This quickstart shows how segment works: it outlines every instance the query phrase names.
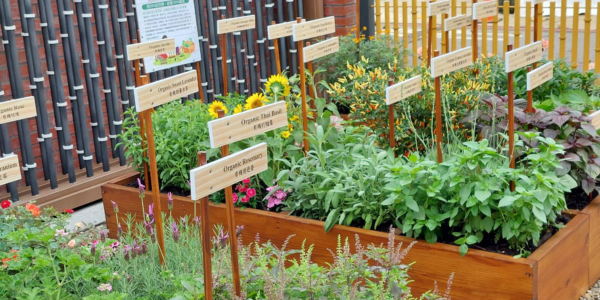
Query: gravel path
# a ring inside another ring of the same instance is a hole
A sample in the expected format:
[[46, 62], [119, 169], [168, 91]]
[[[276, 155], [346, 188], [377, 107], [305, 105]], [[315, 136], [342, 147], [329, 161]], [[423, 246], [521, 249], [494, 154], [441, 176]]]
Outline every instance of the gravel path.
[[587, 291], [587, 293], [580, 297], [579, 300], [600, 300], [600, 281], [597, 281], [591, 289]]

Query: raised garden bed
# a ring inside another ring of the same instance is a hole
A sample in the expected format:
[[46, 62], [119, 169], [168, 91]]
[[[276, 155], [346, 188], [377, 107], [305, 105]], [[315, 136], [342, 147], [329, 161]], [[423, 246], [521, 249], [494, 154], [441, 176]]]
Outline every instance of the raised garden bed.
[[[592, 285], [600, 271], [600, 255], [595, 251], [600, 243], [600, 226], [594, 225], [600, 223], [600, 198], [596, 198], [592, 204], [581, 213], [573, 211], [571, 220], [567, 225], [527, 258], [516, 259], [511, 256], [471, 249], [465, 257], [461, 257], [457, 246], [438, 243], [430, 244], [424, 241], [417, 242], [404, 261], [415, 262], [410, 272], [414, 282], [410, 284], [414, 292], [420, 293], [432, 288], [435, 280], [442, 285], [451, 273], [455, 272], [452, 288], [452, 299], [576, 299]], [[309, 244], [316, 245], [312, 259], [316, 263], [330, 263], [332, 257], [328, 250], [336, 248], [338, 235], [351, 238], [358, 234], [363, 244], [387, 244], [387, 233], [337, 225], [328, 233], [324, 233], [324, 222], [312, 220], [276, 213], [252, 209], [236, 210], [236, 223], [245, 227], [241, 238], [246, 242], [253, 241], [258, 233], [263, 241], [270, 240], [277, 245], [281, 245], [288, 236], [296, 235], [290, 242], [290, 248], [300, 248], [304, 240]], [[112, 235], [116, 233], [116, 223], [111, 202], [114, 201], [118, 204], [121, 215], [132, 214], [141, 222], [142, 211], [137, 188], [124, 186], [137, 178], [137, 173], [132, 173], [105, 184], [102, 188], [107, 225]], [[189, 198], [174, 196], [173, 217], [194, 214], [194, 203]], [[225, 205], [211, 205], [209, 210], [211, 224], [226, 224]], [[396, 241], [408, 245], [413, 239], [397, 235]], [[146, 192], [145, 205], [152, 203], [152, 194]], [[167, 194], [162, 194], [163, 207], [167, 207]]]

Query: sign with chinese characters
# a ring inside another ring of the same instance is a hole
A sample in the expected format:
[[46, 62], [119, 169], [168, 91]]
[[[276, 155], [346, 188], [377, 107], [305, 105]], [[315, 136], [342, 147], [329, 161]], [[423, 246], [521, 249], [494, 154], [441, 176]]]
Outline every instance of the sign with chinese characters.
[[191, 199], [195, 201], [210, 195], [245, 179], [258, 174], [268, 169], [267, 146], [266, 142], [257, 145], [197, 168], [190, 171], [191, 193]]
[[304, 63], [309, 62], [335, 52], [339, 51], [339, 40], [337, 36], [333, 38], [329, 39], [304, 48], [304, 53], [303, 51], [304, 59]]
[[430, 3], [427, 8], [427, 16], [432, 16], [442, 14], [448, 14], [450, 10], [450, 0], [445, 0], [447, 1], [442, 1]]
[[196, 10], [195, 5], [196, 1], [184, 0], [135, 0], [135, 10], [141, 43], [151, 42], [159, 40], [172, 39], [175, 47], [159, 53], [154, 52], [147, 56], [143, 57], [145, 71], [149, 73], [196, 62], [201, 60]]
[[133, 44], [127, 45], [127, 54], [130, 61], [158, 55], [165, 53], [176, 52], [175, 42], [175, 38], [167, 38], [169, 39], [158, 40], [149, 42]]
[[334, 16], [330, 16], [332, 17], [328, 17], [306, 22], [298, 23], [292, 26], [293, 32], [293, 39], [295, 42], [330, 34], [335, 32], [335, 20]]
[[[287, 37], [293, 35], [293, 25], [298, 24], [297, 21], [289, 21], [291, 22], [287, 22], [273, 25], [267, 26], [268, 35], [268, 39], [270, 40]], [[303, 18], [302, 22], [306, 22]]]
[[395, 103], [421, 92], [422, 88], [422, 79], [420, 75], [406, 80], [386, 88], [386, 104], [390, 105]]
[[224, 34], [228, 33], [241, 31], [255, 28], [255, 15], [248, 15], [250, 16], [245, 16], [233, 18], [223, 19], [217, 21], [217, 34]]
[[449, 73], [460, 69], [468, 66], [472, 64], [472, 47], [467, 47], [436, 57], [432, 58], [431, 63], [431, 75], [433, 78], [445, 75]]
[[136, 108], [137, 112], [141, 112], [149, 109], [169, 102], [176, 99], [195, 93], [199, 91], [197, 74], [195, 70], [193, 70], [158, 81], [136, 88], [134, 92]]
[[462, 28], [463, 27], [470, 25], [472, 21], [471, 16], [465, 14], [445, 19], [444, 22], [445, 22], [444, 27], [445, 31], [448, 31]]
[[521, 68], [534, 63], [542, 59], [542, 42], [538, 41], [511, 51], [505, 53], [505, 69], [507, 73], [512, 72], [517, 69]]
[[2, 158], [0, 158], [0, 185], [4, 185], [21, 179], [21, 174], [18, 160], [18, 156], [13, 154]]
[[288, 126], [286, 103], [285, 101], [280, 101], [272, 104], [208, 122], [209, 137], [212, 148], [223, 146], [240, 140], [248, 138], [276, 129]]
[[527, 91], [531, 91], [542, 84], [553, 78], [553, 62], [548, 62], [542, 66], [535, 69], [528, 73], [527, 74]]
[[498, 6], [497, 8], [498, 3], [495, 1], [482, 1], [484, 2], [480, 2], [473, 4], [473, 20], [475, 20], [496, 16], [498, 13]]
[[0, 103], [0, 124], [3, 124], [24, 119], [36, 116], [37, 114], [36, 109], [35, 98], [31, 96], [32, 97], [28, 97], [7, 101]]

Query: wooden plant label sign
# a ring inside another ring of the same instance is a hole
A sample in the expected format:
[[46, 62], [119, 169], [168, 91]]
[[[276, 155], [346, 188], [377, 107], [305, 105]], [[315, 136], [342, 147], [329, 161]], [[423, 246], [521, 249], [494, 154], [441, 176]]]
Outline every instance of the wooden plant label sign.
[[0, 185], [4, 185], [21, 179], [21, 174], [19, 166], [18, 156], [13, 154], [14, 155], [7, 156], [0, 159]]
[[293, 39], [295, 42], [304, 40], [333, 33], [335, 32], [335, 20], [334, 16], [330, 16], [332, 17], [328, 17], [306, 22], [300, 23], [293, 25]]
[[471, 65], [473, 61], [472, 58], [472, 47], [467, 47], [436, 57], [432, 58], [431, 63], [431, 75], [433, 78], [445, 75], [449, 73]]
[[541, 60], [542, 56], [542, 42], [538, 41], [511, 51], [505, 53], [505, 69], [507, 73], [512, 72], [517, 69], [521, 68]]
[[280, 101], [275, 103], [226, 117], [208, 122], [208, 127], [211, 146], [213, 148], [219, 147], [248, 138], [279, 128], [288, 126], [287, 111], [285, 101]]
[[141, 59], [148, 57], [160, 55], [164, 53], [170, 53], [176, 51], [175, 40], [174, 38], [165, 39], [142, 43], [139, 43], [127, 45], [127, 53], [129, 61]]
[[527, 91], [531, 91], [542, 84], [553, 78], [553, 62], [548, 62], [542, 66], [535, 69], [528, 73], [527, 74]]
[[406, 80], [386, 88], [386, 104], [390, 105], [395, 103], [421, 92], [422, 88], [422, 79], [420, 75]]
[[195, 201], [210, 195], [245, 179], [258, 174], [268, 169], [267, 146], [266, 142], [257, 145], [197, 168], [190, 171], [191, 193], [191, 199]]
[[498, 14], [498, 10], [497, 3], [496, 1], [483, 1], [485, 2], [481, 2], [473, 4], [473, 20], [476, 20], [495, 16]]
[[2, 102], [0, 104], [0, 124], [3, 124], [33, 117], [37, 115], [36, 108], [35, 99], [33, 96], [18, 99]]
[[441, 14], [445, 14], [449, 13], [450, 9], [450, 0], [445, 0], [447, 1], [442, 1], [430, 3], [427, 8], [427, 16], [432, 16]]
[[447, 19], [443, 21], [445, 22], [444, 27], [445, 31], [456, 30], [454, 29], [459, 29], [466, 26], [471, 25], [472, 20], [471, 16], [465, 14], [454, 17], [448, 18]]
[[[267, 26], [268, 35], [268, 39], [271, 40], [292, 36], [293, 34], [293, 25], [298, 24], [297, 21], [289, 21], [291, 22], [287, 22], [273, 25]], [[303, 18], [302, 22], [306, 22], [305, 18], [304, 20]]]
[[217, 34], [223, 34], [232, 32], [236, 32], [244, 30], [253, 29], [255, 28], [255, 15], [246, 16], [219, 20], [217, 22]]
[[196, 70], [192, 70], [187, 72], [158, 81], [136, 88], [134, 92], [136, 108], [137, 112], [141, 112], [149, 109], [169, 102], [176, 99], [195, 93], [199, 91], [198, 84], [198, 80]]
[[535, 5], [540, 4], [547, 1], [548, 0], [534, 0], [532, 1], [533, 3], [531, 4]]
[[339, 40], [337, 36], [333, 38], [329, 39], [304, 48], [304, 53], [303, 51], [304, 58], [304, 62], [306, 63], [336, 52], [339, 51]]

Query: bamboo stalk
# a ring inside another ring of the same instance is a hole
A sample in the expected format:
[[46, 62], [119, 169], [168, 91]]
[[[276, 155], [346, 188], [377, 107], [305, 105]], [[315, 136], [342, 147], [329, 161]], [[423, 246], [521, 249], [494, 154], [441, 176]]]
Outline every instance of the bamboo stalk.
[[412, 0], [412, 35], [413, 57], [413, 67], [416, 67], [418, 64], [418, 60], [417, 51], [418, 47], [417, 42], [417, 0]]
[[[270, 74], [272, 75], [281, 73], [278, 67], [280, 68], [280, 63], [274, 64], [272, 63], [275, 58], [279, 61], [278, 54], [279, 52], [275, 50], [275, 40], [271, 40], [267, 39], [268, 42], [269, 58], [271, 62], [270, 67]], [[265, 9], [266, 7], [267, 24], [277, 24], [274, 20], [273, 12], [274, 8], [274, 3], [270, 0], [266, 0]]]
[[[453, 31], [452, 29], [452, 44], [451, 51], [455, 51], [457, 48], [457, 32], [455, 28]], [[458, 16], [457, 15], [457, 0], [451, 0], [451, 13], [452, 17]]]
[[[437, 21], [438, 17], [434, 15], [434, 16], [431, 17], [431, 30], [429, 34], [431, 37], [432, 42], [430, 45], [430, 51], [427, 53], [433, 53], [433, 51], [438, 50], [437, 33], [437, 25], [438, 25]], [[433, 55], [429, 56], [432, 57], [432, 56]]]
[[537, 33], [538, 39], [535, 41], [538, 41], [542, 39], [543, 23], [543, 7], [539, 3], [535, 5], [537, 6], [536, 11], [537, 23], [536, 21], [537, 27]]
[[488, 23], [487, 18], [483, 18], [481, 24], [482, 28], [481, 33], [481, 41], [482, 45], [481, 52], [486, 58], [488, 55], [487, 39], [488, 33], [488, 29], [487, 31]]
[[263, 84], [267, 82], [267, 65], [268, 63], [266, 54], [267, 50], [265, 46], [266, 37], [265, 33], [263, 13], [263, 9], [262, 0], [255, 0], [255, 8], [257, 24], [257, 40], [259, 55], [260, 77], [260, 82]]
[[[431, 22], [428, 22], [427, 11], [427, 6], [428, 2], [426, 1], [422, 1], [421, 4], [422, 27], [421, 36], [422, 52], [421, 50], [422, 56], [422, 61], [428, 61], [429, 53], [429, 47], [428, 49], [429, 41], [429, 27], [428, 23], [431, 24]], [[416, 35], [416, 31], [414, 31], [412, 35]]]
[[548, 59], [550, 60], [554, 60], [555, 37], [555, 15], [556, 9], [555, 11], [556, 2], [551, 0], [550, 4], [550, 8], [549, 27], [549, 37], [548, 42], [549, 46], [548, 53]]
[[583, 65], [582, 67], [584, 72], [588, 71], [590, 62], [589, 55], [590, 46], [591, 24], [591, 7], [592, 5], [591, 0], [585, 0], [584, 34], [583, 60]]
[[[478, 20], [473, 20], [472, 22], [471, 29], [472, 33], [471, 37], [472, 43], [472, 57], [474, 63], [478, 58], [479, 56], [478, 47], [478, 38], [479, 40], [478, 31]], [[472, 0], [472, 15], [474, 11], [474, 6], [477, 2], [477, 0]]]
[[[291, 67], [290, 74], [293, 75], [297, 74], [298, 70], [298, 65], [297, 50], [296, 45], [293, 40], [292, 36], [291, 36], [287, 38], [290, 48], [289, 54], [291, 59]], [[285, 0], [288, 5], [287, 9], [288, 17], [288, 21], [291, 21], [290, 22], [295, 20], [293, 13], [294, 13], [293, 3], [294, 2]]]
[[498, 21], [499, 23], [498, 15], [495, 15], [493, 18], [492, 44], [493, 49], [492, 50], [492, 55], [494, 55], [494, 56], [498, 54]]
[[501, 51], [504, 55], [504, 50], [507, 49], [509, 40], [509, 28], [510, 8], [509, 4], [511, 4], [507, 1], [504, 1], [503, 6], [503, 23], [504, 21], [503, 28], [503, 45]]
[[374, 0], [375, 4], [375, 12], [376, 38], [379, 38], [379, 34], [380, 36], [382, 32], [381, 25], [381, 6], [380, 1], [382, 0]]
[[[466, 42], [467, 40], [467, 31], [466, 26], [463, 26], [461, 29], [461, 48], [465, 48], [467, 44]], [[467, 6], [466, 1], [462, 1], [461, 4], [461, 14], [466, 14], [467, 12]]]
[[399, 7], [398, 0], [393, 0], [393, 7], [394, 13], [393, 11], [394, 21], [394, 45], [397, 46], [399, 45], [399, 32], [400, 34], [399, 27]]
[[[289, 67], [288, 61], [287, 50], [286, 38], [281, 38], [280, 40], [279, 38], [280, 60], [282, 72], [288, 69]], [[284, 8], [283, 1], [281, 0], [277, 0], [277, 11], [278, 23], [283, 23], [284, 21]]]
[[[402, 5], [402, 17], [403, 37], [403, 43], [402, 48], [406, 49], [408, 46], [408, 2], [403, 0]], [[408, 57], [405, 52], [403, 55], [404, 64], [407, 65], [408, 63]]]
[[442, 35], [442, 47], [441, 52], [444, 53], [448, 53], [449, 51], [449, 44], [450, 42], [448, 36], [449, 38], [449, 33], [445, 31], [445, 21], [448, 17], [448, 14], [444, 14], [442, 15], [441, 24], [441, 29], [440, 31]]
[[573, 10], [574, 12], [572, 22], [573, 22], [572, 35], [571, 62], [572, 60], [571, 68], [576, 69], [578, 65], [577, 57], [578, 55], [578, 37], [579, 13], [578, 15], [579, 9], [579, 1], [575, 1], [573, 4]]
[[[254, 37], [254, 29], [250, 29], [243, 32], [246, 34], [245, 41], [246, 39], [246, 55], [245, 60], [242, 56], [242, 61], [245, 63], [247, 59], [248, 69], [248, 78], [250, 81], [246, 86], [250, 88], [250, 95], [259, 92], [259, 87], [257, 78], [258, 70], [257, 72], [258, 63], [256, 57], [255, 49], [255, 45], [256, 41]], [[249, 0], [243, 0], [243, 15], [248, 16], [252, 14], [251, 7]], [[262, 19], [255, 19], [261, 21], [257, 23], [262, 23]]]
[[[197, 17], [197, 24], [199, 47], [201, 54], [201, 61], [196, 63], [196, 69], [198, 70], [199, 88], [199, 95], [202, 102], [207, 103], [211, 101], [213, 89], [211, 89], [212, 83], [207, 75], [210, 70], [210, 54], [208, 46], [208, 39], [205, 28], [206, 22], [204, 14], [205, 0], [198, 0], [195, 6]], [[261, 45], [259, 44], [259, 50]]]
[[514, 30], [514, 37], [513, 41], [514, 45], [515, 48], [519, 48], [520, 44], [520, 38], [521, 34], [520, 25], [520, 0], [515, 0], [514, 5]]
[[561, 17], [560, 26], [559, 47], [559, 58], [564, 59], [565, 59], [566, 37], [566, 18], [567, 0], [561, 0]]
[[[238, 55], [237, 48], [238, 43], [234, 42], [232, 46], [232, 40], [231, 36], [226, 36], [225, 39], [226, 39], [227, 47], [225, 52], [221, 52], [222, 58], [226, 61], [227, 65], [226, 73], [229, 83], [228, 81], [229, 92], [235, 92], [237, 85], [237, 77], [235, 74], [235, 61], [233, 53], [234, 49]], [[220, 3], [218, 7], [220, 14], [221, 19], [225, 19], [229, 18], [228, 9], [231, 6], [228, 2], [228, 0], [220, 0], [215, 3]], [[237, 6], [231, 10], [236, 10]], [[241, 94], [243, 91], [237, 90]], [[228, 96], [225, 92], [223, 96]]]
[[529, 45], [531, 42], [531, 2], [527, 0], [526, 5], [525, 14], [525, 45]]
[[390, 5], [389, 1], [385, 1], [384, 5], [385, 13], [384, 11], [385, 17], [385, 39], [389, 45], [390, 40], [391, 40], [390, 36], [391, 32], [390, 23], [390, 18], [389, 13], [390, 9]]
[[[210, 60], [212, 64], [212, 77], [214, 81], [214, 96], [222, 95], [222, 83], [220, 82], [222, 77], [222, 72], [220, 64], [219, 66], [219, 61], [222, 60], [222, 56], [219, 56], [220, 50], [218, 47], [219, 40], [216, 31], [216, 11], [213, 10], [213, 0], [206, 0], [207, 19], [208, 23], [207, 27], [209, 36], [208, 41], [210, 52]], [[207, 93], [211, 92], [210, 89]]]
[[[119, 86], [121, 103], [123, 111], [125, 111], [131, 107], [129, 99], [131, 95], [133, 98], [133, 89], [134, 85], [131, 71], [131, 64], [128, 63], [126, 59], [127, 54], [124, 50], [127, 43], [127, 32], [125, 24], [126, 20], [122, 1], [109, 0], [110, 18], [112, 25], [112, 30], [114, 42], [114, 49], [116, 61], [115, 61], [120, 82]], [[127, 87], [132, 87], [128, 91]], [[113, 93], [117, 93], [116, 89]]]

